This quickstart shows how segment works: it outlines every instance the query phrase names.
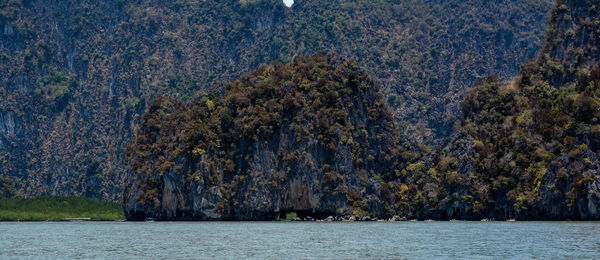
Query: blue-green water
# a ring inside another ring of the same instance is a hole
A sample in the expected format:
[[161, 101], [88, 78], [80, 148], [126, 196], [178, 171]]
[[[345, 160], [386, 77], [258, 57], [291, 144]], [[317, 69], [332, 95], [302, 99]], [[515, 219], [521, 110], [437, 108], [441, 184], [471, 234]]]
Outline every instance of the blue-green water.
[[389, 258], [393, 259], [436, 258], [487, 258], [491, 259], [524, 258], [552, 259], [559, 258], [600, 258], [600, 222], [396, 222], [315, 223], [295, 222], [167, 222], [145, 223], [124, 222], [120, 223], [102, 222], [69, 223], [47, 222], [25, 223], [6, 222], [0, 224], [0, 258], [48, 258], [52, 259], [77, 258], [151, 258], [155, 259], [174, 258], [238, 259], [243, 258], [274, 259], [376, 259]]

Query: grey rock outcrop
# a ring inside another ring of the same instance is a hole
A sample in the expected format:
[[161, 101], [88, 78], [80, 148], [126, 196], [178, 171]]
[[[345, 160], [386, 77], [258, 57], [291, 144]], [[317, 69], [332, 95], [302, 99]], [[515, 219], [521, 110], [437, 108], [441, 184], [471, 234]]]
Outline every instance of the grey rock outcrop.
[[[155, 99], [144, 116], [129, 158], [131, 172], [127, 181], [129, 189], [124, 192], [124, 208], [128, 219], [142, 219], [146, 217], [176, 220], [268, 220], [286, 216], [287, 212], [295, 212], [301, 217], [325, 218], [329, 216], [368, 215], [391, 217], [395, 213], [392, 208], [397, 180], [393, 173], [400, 161], [399, 133], [393, 128], [392, 117], [384, 104], [375, 84], [354, 64], [331, 56], [316, 55], [312, 57], [298, 57], [291, 63], [261, 69], [231, 84], [230, 90], [223, 99], [201, 97], [188, 106], [179, 101], [163, 97]], [[225, 131], [211, 133], [210, 129], [199, 132], [206, 124], [189, 124], [189, 122], [218, 122], [225, 124], [224, 120], [235, 123]], [[224, 114], [215, 111], [261, 111], [267, 104], [284, 104], [269, 109], [277, 112], [241, 113]], [[258, 129], [273, 129], [264, 135], [254, 134], [252, 127], [255, 120], [263, 120]], [[305, 104], [294, 109], [283, 109], [291, 104]], [[216, 145], [205, 136], [223, 140]], [[264, 117], [281, 118], [275, 124]], [[290, 75], [294, 78], [273, 77], [269, 75]], [[327, 118], [329, 113], [336, 115], [334, 120]], [[387, 198], [383, 198], [384, 186], [387, 190]], [[214, 109], [214, 114], [204, 113]], [[266, 87], [263, 82], [271, 82]]]
[[600, 219], [600, 163], [598, 155], [594, 152], [588, 149], [571, 159], [568, 155], [564, 155], [553, 160], [548, 167], [546, 173], [542, 179], [539, 190], [539, 194], [535, 204], [535, 214], [532, 218], [553, 219]]

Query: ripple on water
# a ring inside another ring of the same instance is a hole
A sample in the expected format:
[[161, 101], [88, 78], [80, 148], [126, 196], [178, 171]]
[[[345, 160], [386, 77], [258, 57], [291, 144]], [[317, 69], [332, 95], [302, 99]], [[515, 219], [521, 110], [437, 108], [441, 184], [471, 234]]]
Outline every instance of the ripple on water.
[[201, 222], [111, 223], [99, 222], [77, 223], [23, 223], [5, 222], [0, 224], [0, 258], [218, 258], [265, 258], [269, 259], [298, 258], [475, 258], [597, 258], [600, 253], [600, 222], [498, 222], [492, 223], [470, 222], [456, 222], [334, 223], [321, 223], [233, 222]]

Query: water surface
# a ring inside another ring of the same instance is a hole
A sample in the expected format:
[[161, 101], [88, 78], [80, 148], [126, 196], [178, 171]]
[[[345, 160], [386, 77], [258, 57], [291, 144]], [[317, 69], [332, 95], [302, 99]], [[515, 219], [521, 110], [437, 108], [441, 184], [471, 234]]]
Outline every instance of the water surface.
[[35, 222], [27, 223], [5, 222], [0, 224], [0, 258], [203, 258], [212, 259], [216, 258], [303, 259], [350, 259], [365, 258], [369, 259], [460, 258], [538, 258], [542, 259], [569, 258], [600, 258], [600, 222], [396, 222], [315, 223], [297, 222], [158, 222], [154, 223], [134, 222], [92, 222], [74, 223], [52, 222]]

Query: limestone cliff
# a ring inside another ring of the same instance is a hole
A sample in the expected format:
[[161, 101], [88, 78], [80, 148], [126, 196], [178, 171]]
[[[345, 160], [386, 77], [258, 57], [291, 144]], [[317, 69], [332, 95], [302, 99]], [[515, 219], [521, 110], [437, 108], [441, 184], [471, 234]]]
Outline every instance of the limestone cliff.
[[534, 56], [541, 44], [551, 0], [491, 1], [408, 1], [386, 0], [358, 1], [323, 0], [297, 0], [292, 8], [285, 7], [281, 0], [128, 1], [119, 0], [4, 0], [0, 2], [0, 118], [10, 114], [15, 124], [15, 133], [0, 129], [0, 176], [8, 176], [25, 196], [54, 195], [77, 195], [109, 200], [119, 200], [126, 166], [124, 151], [152, 98], [162, 95], [190, 101], [199, 90], [223, 94], [222, 85], [273, 61], [290, 61], [296, 56], [324, 52], [355, 60], [381, 87], [404, 131], [415, 137], [433, 142], [445, 137], [458, 113], [457, 108], [466, 86], [490, 73], [497, 73], [507, 80], [515, 76], [522, 61]]
[[535, 61], [527, 62], [514, 82], [508, 87], [493, 76], [480, 83], [468, 93], [462, 104], [463, 118], [458, 124], [454, 139], [445, 156], [456, 163], [449, 168], [439, 163], [437, 169], [442, 169], [447, 174], [457, 177], [459, 181], [447, 185], [448, 202], [453, 205], [468, 205], [461, 208], [474, 218], [479, 217], [538, 219], [599, 219], [600, 215], [598, 154], [600, 150], [600, 9], [600, 2], [591, 0], [575, 1], [558, 0], [552, 12], [546, 42]]
[[309, 58], [298, 57], [290, 64], [275, 64], [261, 68], [226, 86], [227, 92], [223, 98], [205, 95], [188, 104], [168, 98], [158, 98], [153, 101], [128, 152], [130, 176], [124, 198], [124, 206], [128, 219], [141, 219], [145, 217], [180, 220], [213, 220], [220, 219], [253, 220], [274, 219], [285, 212], [294, 211], [301, 215], [324, 217], [331, 215], [365, 215], [390, 216], [395, 214], [393, 192], [398, 179], [395, 169], [400, 168], [402, 147], [398, 144], [399, 136], [392, 124], [392, 117], [375, 85], [355, 64], [332, 57], [317, 55]]

